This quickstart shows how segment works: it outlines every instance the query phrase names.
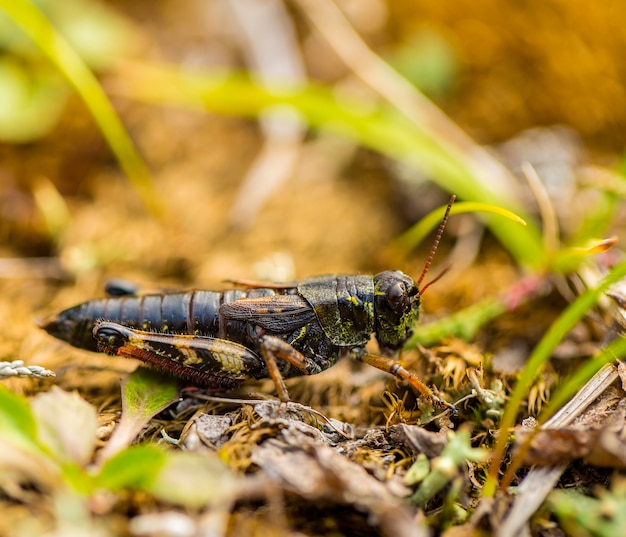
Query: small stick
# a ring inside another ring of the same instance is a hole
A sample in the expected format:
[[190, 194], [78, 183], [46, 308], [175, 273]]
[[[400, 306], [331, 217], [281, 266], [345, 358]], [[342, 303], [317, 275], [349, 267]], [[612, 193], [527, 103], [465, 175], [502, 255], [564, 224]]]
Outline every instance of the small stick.
[[[253, 405], [272, 402], [270, 399], [243, 399], [214, 396], [210, 396], [202, 394], [194, 394], [193, 397], [197, 399], [214, 402], [237, 404], [249, 404]], [[291, 401], [281, 402], [279, 404], [286, 404], [300, 410], [319, 417], [331, 427], [335, 431], [347, 439], [351, 439], [351, 437], [332, 423], [332, 421], [321, 412], [310, 407], [297, 402]]]

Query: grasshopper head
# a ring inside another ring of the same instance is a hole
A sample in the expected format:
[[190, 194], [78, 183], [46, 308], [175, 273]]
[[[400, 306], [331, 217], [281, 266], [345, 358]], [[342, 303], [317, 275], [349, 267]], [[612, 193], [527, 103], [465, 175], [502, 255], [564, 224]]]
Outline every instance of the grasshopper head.
[[412, 327], [417, 323], [419, 316], [420, 296], [418, 288], [412, 278], [399, 271], [385, 271], [374, 276], [374, 307], [376, 336], [381, 352], [387, 356], [403, 346], [412, 333]]

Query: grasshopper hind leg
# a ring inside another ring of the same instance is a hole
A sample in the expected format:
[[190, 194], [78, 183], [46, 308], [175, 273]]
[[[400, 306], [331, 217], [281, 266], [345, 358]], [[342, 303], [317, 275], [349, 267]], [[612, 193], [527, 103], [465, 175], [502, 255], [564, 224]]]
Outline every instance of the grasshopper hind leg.
[[156, 333], [133, 329], [114, 322], [100, 321], [94, 326], [93, 333], [98, 343], [99, 350], [108, 354], [138, 359], [160, 369], [212, 388], [227, 389], [235, 386], [245, 379], [266, 377], [268, 373], [275, 385], [279, 397], [282, 402], [289, 402], [289, 397], [277, 360], [281, 360], [308, 375], [319, 373], [322, 368], [313, 360], [305, 356], [285, 341], [275, 336], [265, 335], [259, 338], [262, 358], [246, 347], [237, 343], [222, 339], [203, 336]]
[[100, 321], [94, 326], [93, 333], [100, 351], [108, 354], [137, 359], [166, 372], [189, 380], [195, 384], [215, 389], [232, 389], [244, 380], [258, 377], [263, 371], [263, 359], [244, 346], [227, 340], [202, 336], [156, 333], [133, 329], [114, 322]]

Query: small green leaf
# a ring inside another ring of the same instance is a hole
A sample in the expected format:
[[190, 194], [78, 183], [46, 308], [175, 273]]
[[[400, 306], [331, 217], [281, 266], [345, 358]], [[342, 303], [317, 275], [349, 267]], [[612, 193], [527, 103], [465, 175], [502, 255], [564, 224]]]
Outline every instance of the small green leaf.
[[626, 526], [626, 500], [624, 480], [617, 478], [612, 486], [612, 490], [597, 489], [597, 497], [592, 497], [570, 490], [556, 490], [551, 493], [548, 499], [548, 505], [559, 520], [561, 526], [567, 535], [582, 536], [610, 537], [623, 534]]
[[57, 479], [56, 485], [65, 485], [62, 488], [71, 490], [71, 492], [79, 495], [86, 496], [93, 493], [94, 489], [94, 480], [84, 467], [73, 462], [60, 464], [61, 474], [62, 479]]
[[128, 447], [140, 433], [150, 419], [178, 399], [178, 382], [174, 378], [163, 375], [155, 370], [144, 367], [138, 367], [126, 380], [122, 386], [122, 417], [110, 440], [99, 454], [99, 462], [105, 461], [116, 453]]
[[178, 382], [174, 377], [164, 375], [152, 369], [144, 367], [138, 367], [124, 382], [122, 386], [122, 392], [123, 414], [147, 421], [168, 406], [178, 398]]
[[26, 399], [12, 392], [0, 385], [0, 438], [3, 441], [9, 441], [21, 447], [29, 447], [39, 449], [35, 419]]
[[458, 60], [457, 53], [447, 38], [440, 32], [433, 28], [425, 28], [417, 31], [404, 43], [400, 44], [388, 57], [389, 62], [412, 83], [429, 96], [443, 96], [452, 86], [458, 70]]
[[430, 462], [424, 453], [420, 453], [415, 461], [408, 470], [404, 478], [404, 483], [408, 485], [413, 485], [422, 482], [426, 478], [430, 471]]
[[113, 491], [128, 488], [146, 490], [151, 486], [156, 476], [168, 459], [168, 453], [156, 446], [147, 444], [132, 446], [118, 453], [105, 462], [99, 473], [95, 478], [95, 482], [98, 487]]
[[107, 68], [120, 57], [128, 57], [137, 50], [138, 38], [138, 28], [133, 27], [128, 19], [122, 16], [121, 11], [113, 9], [105, 3], [88, 0], [64, 0], [60, 2], [56, 0], [40, 1], [40, 8], [50, 19], [90, 67], [97, 70]]
[[235, 496], [241, 481], [212, 451], [200, 454], [193, 453], [175, 452], [168, 457], [166, 463], [156, 477], [149, 489], [154, 495], [163, 500], [193, 508], [199, 508], [213, 503], [227, 501]]
[[36, 421], [26, 399], [11, 392], [0, 385], [0, 485], [13, 487], [17, 483], [35, 483], [41, 490], [54, 490], [59, 484], [60, 465], [49, 454], [38, 438]]
[[418, 505], [423, 506], [438, 493], [459, 474], [459, 468], [468, 461], [481, 463], [487, 461], [489, 454], [486, 449], [472, 447], [470, 433], [466, 430], [460, 430], [459, 432], [450, 434], [448, 442], [441, 455], [431, 461], [431, 470], [423, 479], [419, 488], [410, 499]]

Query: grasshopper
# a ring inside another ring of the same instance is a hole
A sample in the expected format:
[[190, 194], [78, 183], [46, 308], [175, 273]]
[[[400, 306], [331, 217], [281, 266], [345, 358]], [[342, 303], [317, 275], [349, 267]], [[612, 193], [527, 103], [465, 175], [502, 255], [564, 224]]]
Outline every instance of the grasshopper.
[[[50, 334], [79, 348], [137, 359], [187, 380], [216, 390], [231, 389], [247, 379], [272, 378], [282, 402], [289, 399], [283, 379], [303, 375], [313, 375], [332, 367], [339, 358], [347, 355], [406, 381], [430, 402], [455, 412], [454, 406], [444, 401], [392, 357], [406, 344], [418, 319], [421, 297], [432, 281], [420, 290], [419, 286], [427, 273], [449, 215], [454, 196], [450, 201], [421, 275], [417, 282], [400, 271], [390, 270], [374, 275], [324, 275], [290, 283], [276, 284], [236, 281], [243, 288], [221, 291], [198, 290], [137, 296], [132, 288], [114, 286], [109, 291], [113, 296], [88, 301], [63, 311], [40, 325]], [[373, 333], [376, 337], [381, 355], [370, 354], [365, 347]]]

